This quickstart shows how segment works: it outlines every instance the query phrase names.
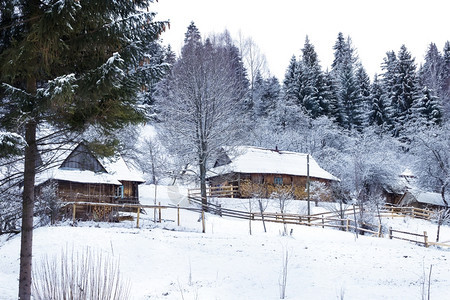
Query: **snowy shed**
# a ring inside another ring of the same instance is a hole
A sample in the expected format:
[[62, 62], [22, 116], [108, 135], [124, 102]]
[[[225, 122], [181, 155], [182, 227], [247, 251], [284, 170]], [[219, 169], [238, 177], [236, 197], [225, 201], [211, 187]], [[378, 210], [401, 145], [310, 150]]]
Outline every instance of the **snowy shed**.
[[287, 151], [273, 150], [255, 147], [245, 146], [230, 148], [223, 148], [215, 163], [214, 167], [208, 172], [208, 179], [211, 186], [217, 186], [232, 185], [238, 188], [239, 196], [248, 197], [254, 192], [255, 187], [259, 189], [264, 186], [266, 196], [278, 187], [291, 187], [297, 199], [304, 199], [306, 196], [306, 185], [308, 173], [308, 158], [309, 160], [309, 175], [312, 185], [318, 186], [320, 183], [325, 188], [329, 187], [330, 183], [339, 179], [323, 169], [318, 164], [311, 156], [306, 154]]
[[51, 185], [55, 187], [58, 198], [64, 201], [119, 203], [139, 203], [138, 185], [145, 182], [137, 172], [130, 170], [121, 156], [100, 159], [93, 154], [83, 142], [72, 147], [69, 146], [66, 150], [59, 150], [60, 163], [52, 167], [37, 175], [36, 180], [37, 191], [42, 193], [43, 187]]
[[432, 192], [427, 192], [417, 189], [412, 189], [405, 192], [400, 201], [398, 206], [411, 206], [419, 208], [441, 209], [447, 207], [443, 201], [441, 194]]

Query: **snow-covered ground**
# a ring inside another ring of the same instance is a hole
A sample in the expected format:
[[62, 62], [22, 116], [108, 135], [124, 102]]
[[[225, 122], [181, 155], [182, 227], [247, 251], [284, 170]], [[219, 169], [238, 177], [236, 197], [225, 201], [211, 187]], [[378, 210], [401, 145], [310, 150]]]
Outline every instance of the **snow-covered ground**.
[[[140, 230], [136, 228], [136, 221], [128, 221], [116, 224], [85, 222], [71, 227], [68, 223], [36, 229], [34, 233], [34, 265], [39, 265], [44, 256], [60, 255], [62, 249], [73, 249], [80, 252], [89, 247], [119, 260], [122, 276], [132, 282], [131, 299], [279, 299], [279, 285], [282, 268], [283, 254], [288, 253], [288, 270], [286, 291], [287, 299], [343, 299], [384, 299], [422, 299], [423, 284], [427, 279], [432, 264], [431, 285], [431, 299], [447, 299], [450, 288], [450, 250], [432, 247], [426, 248], [403, 241], [361, 236], [357, 240], [354, 234], [336, 230], [302, 226], [288, 226], [293, 229], [291, 236], [279, 235], [283, 227], [278, 224], [267, 224], [268, 233], [264, 233], [262, 223], [252, 222], [252, 235], [249, 235], [249, 221], [206, 215], [206, 233], [201, 233], [202, 226], [197, 213], [181, 210], [181, 226], [177, 226], [176, 209], [162, 211], [163, 222], [154, 224], [152, 211], [142, 215]], [[8, 241], [0, 238], [0, 299], [17, 299], [20, 236], [16, 236]], [[433, 241], [436, 226], [425, 221], [397, 218], [382, 220], [395, 229], [419, 232], [427, 231]], [[186, 205], [185, 189], [159, 187], [156, 202]], [[154, 191], [151, 186], [143, 186], [140, 192], [143, 203], [152, 204], [154, 200]], [[450, 229], [446, 226], [441, 229], [441, 240], [450, 240]], [[243, 200], [232, 200], [233, 206], [246, 205]]]

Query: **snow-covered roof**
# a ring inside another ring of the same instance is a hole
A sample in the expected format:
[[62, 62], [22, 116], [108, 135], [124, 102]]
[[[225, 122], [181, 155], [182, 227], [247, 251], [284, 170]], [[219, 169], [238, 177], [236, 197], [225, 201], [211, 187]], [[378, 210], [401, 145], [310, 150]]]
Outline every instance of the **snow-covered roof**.
[[[224, 150], [231, 161], [230, 163], [216, 167], [210, 170], [207, 177], [212, 177], [232, 173], [242, 173], [253, 174], [257, 173], [264, 174], [280, 174], [298, 176], [307, 176], [307, 154], [285, 151], [281, 151], [245, 146], [231, 148], [225, 148]], [[309, 155], [309, 176], [311, 177], [336, 181], [340, 180], [320, 167], [316, 161]]]
[[100, 172], [95, 172], [86, 170], [66, 169], [55, 168], [41, 173], [36, 176], [36, 185], [41, 184], [51, 179], [58, 180], [68, 181], [82, 183], [91, 183], [106, 184], [121, 185], [121, 182], [113, 175], [108, 173]]
[[63, 147], [64, 150], [58, 149], [58, 160], [60, 163], [54, 165], [43, 172], [37, 174], [36, 179], [36, 186], [52, 179], [83, 183], [94, 183], [105, 184], [122, 185], [121, 181], [125, 181], [146, 182], [138, 172], [128, 167], [121, 155], [119, 155], [113, 158], [108, 158], [98, 159], [98, 161], [107, 172], [95, 172], [91, 170], [83, 170], [75, 168], [67, 168], [61, 167], [61, 163], [76, 149], [73, 145], [67, 145], [67, 147]]
[[135, 170], [129, 168], [120, 154], [117, 158], [105, 158], [100, 160], [103, 166], [107, 171], [110, 174], [114, 176], [119, 180], [128, 181], [145, 182], [141, 175]]
[[441, 194], [432, 192], [427, 192], [417, 189], [412, 189], [408, 191], [414, 196], [414, 197], [419, 203], [433, 205], [441, 206], [445, 206], [444, 202], [443, 202]]

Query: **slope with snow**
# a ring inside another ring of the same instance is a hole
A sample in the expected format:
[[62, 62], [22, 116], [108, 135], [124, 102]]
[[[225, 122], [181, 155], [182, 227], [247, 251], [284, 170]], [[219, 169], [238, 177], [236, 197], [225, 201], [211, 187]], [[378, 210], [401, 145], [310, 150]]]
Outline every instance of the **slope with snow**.
[[[35, 230], [34, 241], [34, 265], [39, 265], [45, 255], [56, 255], [66, 248], [81, 252], [88, 246], [120, 260], [121, 274], [132, 282], [131, 299], [279, 299], [279, 281], [281, 273], [283, 253], [288, 252], [287, 299], [338, 299], [342, 295], [347, 299], [420, 299], [429, 268], [433, 264], [431, 279], [431, 299], [446, 299], [450, 288], [450, 271], [448, 267], [450, 251], [436, 248], [424, 248], [408, 242], [362, 236], [356, 238], [354, 234], [335, 230], [300, 226], [289, 226], [293, 231], [291, 236], [280, 236], [282, 228], [279, 224], [268, 224], [268, 232], [264, 233], [261, 223], [252, 222], [252, 235], [248, 234], [249, 222], [208, 215], [206, 222], [206, 233], [202, 234], [198, 213], [181, 211], [181, 227], [176, 224], [176, 210], [163, 210], [163, 223], [153, 223], [151, 210], [142, 216], [141, 229], [135, 228], [136, 222], [124, 222], [117, 224], [86, 222], [73, 227], [67, 223]], [[6, 242], [0, 242], [0, 299], [15, 299], [17, 294], [20, 238], [17, 236]], [[411, 219], [385, 220], [410, 231], [430, 230], [435, 226], [428, 222]], [[159, 187], [158, 200], [167, 204], [177, 202], [177, 192]], [[141, 192], [147, 202], [153, 202], [152, 190], [146, 185]], [[444, 240], [450, 238], [450, 229], [445, 226], [441, 233]]]

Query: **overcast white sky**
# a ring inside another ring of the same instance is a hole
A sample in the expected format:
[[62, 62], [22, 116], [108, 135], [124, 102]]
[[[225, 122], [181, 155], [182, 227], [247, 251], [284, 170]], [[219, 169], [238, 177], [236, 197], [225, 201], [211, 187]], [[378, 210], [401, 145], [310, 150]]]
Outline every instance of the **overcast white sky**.
[[359, 55], [361, 61], [371, 77], [376, 73], [380, 73], [380, 65], [387, 51], [393, 50], [397, 53], [401, 45], [405, 44], [418, 63], [422, 61], [429, 43], [434, 41], [441, 52], [446, 41], [450, 39], [450, 0], [428, 0], [424, 1], [410, 0], [311, 0], [307, 1], [295, 0], [160, 0], [150, 8], [158, 13], [158, 19], [170, 19], [171, 29], [162, 35], [164, 42], [171, 44], [177, 55], [183, 43], [185, 33], [191, 21], [195, 22], [203, 37], [213, 33], [220, 33], [228, 28], [233, 38], [237, 38], [239, 31], [244, 36], [252, 37], [261, 50], [266, 55], [271, 73], [282, 80], [292, 54], [300, 55], [307, 34], [317, 52], [323, 69], [329, 68], [333, 58], [333, 47], [339, 31], [351, 37]]

